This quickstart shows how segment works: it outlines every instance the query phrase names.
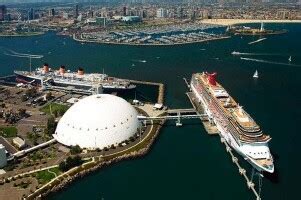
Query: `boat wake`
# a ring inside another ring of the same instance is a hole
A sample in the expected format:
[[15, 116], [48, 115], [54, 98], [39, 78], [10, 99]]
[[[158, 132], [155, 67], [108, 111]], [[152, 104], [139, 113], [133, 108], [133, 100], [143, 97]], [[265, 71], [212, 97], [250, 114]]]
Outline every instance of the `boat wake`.
[[42, 55], [39, 56], [35, 55], [22, 55], [14, 54], [4, 53], [4, 55], [15, 57], [24, 58], [30, 58], [39, 59], [45, 57]]
[[242, 57], [239, 59], [244, 60], [255, 62], [264, 63], [270, 64], [281, 65], [292, 66], [296, 66], [301, 67], [301, 65], [292, 64], [288, 63], [284, 63], [271, 61], [265, 60], [257, 59]]
[[268, 38], [261, 38], [255, 41], [250, 42], [248, 43], [249, 45], [257, 43], [267, 39]]
[[242, 52], [238, 52], [234, 51], [230, 54], [234, 55], [238, 55], [237, 56], [241, 55], [245, 55], [258, 56], [278, 56], [282, 54], [268, 53], [254, 53]]
[[146, 63], [148, 61], [144, 60], [131, 60], [134, 62]]
[[5, 49], [3, 52], [4, 55], [15, 57], [24, 58], [30, 58], [39, 59], [44, 57], [44, 55], [30, 54], [23, 53], [19, 53], [10, 49]]

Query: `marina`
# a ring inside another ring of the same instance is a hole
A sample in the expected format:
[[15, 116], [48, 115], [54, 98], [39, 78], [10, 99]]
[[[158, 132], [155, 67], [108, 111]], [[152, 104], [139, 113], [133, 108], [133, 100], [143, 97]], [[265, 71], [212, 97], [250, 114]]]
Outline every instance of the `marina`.
[[206, 24], [183, 24], [178, 26], [172, 25], [174, 26], [153, 27], [128, 31], [120, 31], [102, 32], [82, 33], [79, 35], [73, 35], [73, 39], [82, 42], [93, 42], [107, 44], [116, 44], [139, 45], [176, 45], [183, 44], [196, 43], [213, 40], [224, 39], [229, 38], [229, 36], [220, 34], [214, 34], [207, 31], [210, 29], [217, 28], [218, 26]]

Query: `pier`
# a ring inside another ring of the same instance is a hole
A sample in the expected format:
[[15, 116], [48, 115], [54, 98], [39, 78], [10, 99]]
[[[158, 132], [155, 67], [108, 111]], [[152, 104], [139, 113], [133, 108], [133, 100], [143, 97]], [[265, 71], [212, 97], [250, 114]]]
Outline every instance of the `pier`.
[[127, 81], [131, 82], [129, 83], [144, 85], [158, 86], [158, 92], [157, 103], [160, 104], [164, 104], [164, 93], [165, 87], [163, 83], [150, 82], [146, 81], [132, 80], [125, 80]]

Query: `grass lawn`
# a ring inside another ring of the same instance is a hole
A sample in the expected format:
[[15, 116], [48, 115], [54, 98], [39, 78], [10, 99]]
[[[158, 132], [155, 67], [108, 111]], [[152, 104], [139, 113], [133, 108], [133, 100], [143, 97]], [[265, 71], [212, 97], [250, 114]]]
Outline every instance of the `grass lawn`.
[[[49, 172], [48, 170], [40, 171], [36, 173], [36, 177], [39, 183], [41, 184], [45, 184], [50, 181], [57, 176], [61, 173], [61, 172], [58, 167], [54, 167], [56, 168], [49, 169]], [[56, 176], [55, 175], [56, 173]]]
[[17, 135], [17, 128], [13, 126], [9, 127], [0, 127], [0, 135], [6, 138], [12, 137], [16, 137]]
[[40, 111], [48, 114], [51, 114], [50, 112], [50, 108], [51, 106], [51, 110], [52, 114], [55, 113], [56, 112], [60, 114], [61, 115], [62, 115], [70, 108], [66, 105], [55, 103], [51, 103], [41, 108]]

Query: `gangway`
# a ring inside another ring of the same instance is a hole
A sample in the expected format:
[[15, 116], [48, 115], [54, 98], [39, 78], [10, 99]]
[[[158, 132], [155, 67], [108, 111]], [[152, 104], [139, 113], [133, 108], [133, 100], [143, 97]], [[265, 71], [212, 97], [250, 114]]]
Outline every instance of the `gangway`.
[[177, 113], [185, 114], [190, 114], [188, 113], [193, 114], [197, 113], [195, 109], [193, 108], [189, 108], [187, 109], [170, 109], [166, 112], [169, 114], [179, 114]]
[[143, 121], [143, 123], [145, 123], [149, 121], [158, 120], [176, 120], [176, 126], [182, 126], [181, 119], [201, 119], [203, 121], [208, 121], [208, 116], [205, 114], [182, 114], [179, 112], [178, 111], [177, 115], [173, 115], [159, 116], [149, 116], [139, 115], [137, 116], [138, 120]]

